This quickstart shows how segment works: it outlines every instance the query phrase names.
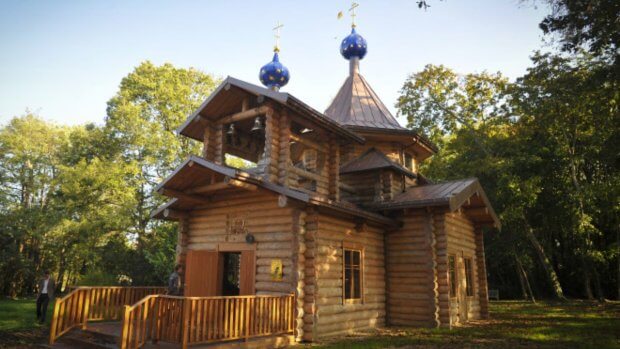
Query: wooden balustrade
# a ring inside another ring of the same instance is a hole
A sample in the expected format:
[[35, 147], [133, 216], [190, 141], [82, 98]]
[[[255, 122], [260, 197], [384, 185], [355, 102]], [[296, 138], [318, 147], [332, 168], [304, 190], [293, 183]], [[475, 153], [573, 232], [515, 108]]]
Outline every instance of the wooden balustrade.
[[190, 344], [207, 343], [254, 338], [263, 336], [294, 333], [294, 295], [284, 296], [246, 296], [224, 297], [180, 297], [157, 295], [149, 296], [133, 306], [125, 306], [121, 340], [121, 349], [139, 348], [150, 339], [154, 342], [162, 341], [181, 344], [184, 349]]
[[79, 287], [71, 287], [71, 292], [64, 297], [57, 300], [55, 304], [50, 333], [49, 341], [51, 345], [61, 336], [73, 328], [79, 326], [86, 328], [88, 321], [110, 321], [121, 320], [123, 313], [122, 313], [124, 305], [134, 304], [149, 295], [165, 293], [166, 287], [83, 287]]
[[89, 294], [88, 290], [82, 289], [76, 289], [65, 296], [56, 300], [51, 324], [49, 341], [50, 345], [54, 344], [55, 340], [73, 328], [81, 325], [82, 327], [87, 322], [89, 310], [88, 301]]

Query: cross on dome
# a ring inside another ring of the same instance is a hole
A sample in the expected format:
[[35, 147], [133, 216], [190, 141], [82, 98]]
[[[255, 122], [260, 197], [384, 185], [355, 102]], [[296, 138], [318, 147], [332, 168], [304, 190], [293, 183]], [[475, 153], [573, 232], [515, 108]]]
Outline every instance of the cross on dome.
[[263, 66], [260, 70], [259, 74], [259, 78], [262, 84], [271, 89], [276, 91], [287, 84], [290, 78], [289, 70], [279, 60], [280, 46], [279, 48], [280, 30], [285, 26], [278, 21], [276, 25], [273, 29], [275, 38], [274, 55], [272, 61]]

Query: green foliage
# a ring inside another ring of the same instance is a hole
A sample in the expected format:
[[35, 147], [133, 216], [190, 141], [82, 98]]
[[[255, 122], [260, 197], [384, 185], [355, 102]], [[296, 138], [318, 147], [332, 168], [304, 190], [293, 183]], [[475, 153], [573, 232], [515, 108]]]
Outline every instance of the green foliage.
[[613, 0], [599, 0], [595, 1], [583, 0], [546, 0], [552, 6], [552, 12], [539, 25], [545, 34], [558, 34], [561, 42], [561, 48], [566, 51], [577, 52], [585, 48], [592, 54], [613, 61], [617, 64], [620, 39], [620, 26], [618, 20], [620, 16], [620, 2]]
[[153, 195], [152, 188], [190, 153], [197, 153], [199, 145], [175, 136], [174, 131], [199, 105], [216, 85], [217, 79], [193, 69], [178, 69], [169, 64], [157, 66], [145, 61], [121, 81], [119, 92], [109, 101], [106, 125], [100, 126], [90, 124], [75, 127], [57, 126], [31, 114], [15, 118], [0, 131], [0, 223], [3, 227], [0, 233], [0, 294], [14, 296], [32, 293], [43, 269], [51, 269], [60, 287], [67, 284], [132, 283], [136, 285], [161, 285], [172, 268], [175, 256], [176, 234], [174, 224], [150, 221], [150, 211], [163, 202], [163, 198]]
[[442, 180], [474, 176], [480, 179], [501, 219], [503, 227], [502, 232], [487, 234], [487, 257], [491, 285], [513, 294], [519, 289], [518, 264], [524, 265], [539, 295], [563, 296], [562, 286], [573, 296], [593, 297], [592, 287], [599, 298], [616, 296], [618, 246], [617, 241], [620, 213], [617, 199], [620, 195], [617, 160], [620, 118], [618, 113], [619, 91], [616, 82], [605, 79], [605, 63], [585, 55], [571, 58], [538, 54], [533, 57], [533, 67], [515, 83], [510, 83], [499, 74], [488, 73], [459, 75], [445, 67], [429, 65], [421, 72], [411, 75], [404, 84], [397, 106], [400, 114], [407, 116], [409, 127], [429, 134], [440, 147], [440, 152], [422, 166], [421, 171], [431, 179]]

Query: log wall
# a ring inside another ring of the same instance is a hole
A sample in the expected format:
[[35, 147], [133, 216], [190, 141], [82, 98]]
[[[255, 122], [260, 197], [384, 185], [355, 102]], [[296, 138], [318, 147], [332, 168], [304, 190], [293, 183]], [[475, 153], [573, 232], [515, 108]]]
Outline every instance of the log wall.
[[[347, 333], [353, 331], [385, 325], [385, 303], [386, 297], [385, 282], [384, 235], [382, 230], [366, 225], [362, 231], [357, 231], [352, 220], [339, 219], [320, 214], [307, 217], [307, 226], [308, 232], [312, 230], [312, 238], [307, 237], [307, 257], [307, 261], [311, 261], [313, 270], [313, 287], [307, 287], [306, 292], [311, 295], [314, 302], [314, 314], [307, 314], [307, 323], [313, 323], [312, 330], [314, 339], [327, 337]], [[363, 302], [356, 304], [343, 304], [343, 244], [354, 244], [358, 246], [363, 246], [363, 273], [362, 282]]]
[[[246, 232], [254, 234], [256, 247], [256, 275], [255, 280], [256, 294], [269, 294], [282, 295], [291, 293], [295, 290], [293, 260], [293, 233], [294, 225], [292, 208], [278, 206], [277, 196], [259, 191], [250, 193], [240, 192], [216, 197], [208, 207], [192, 211], [189, 220], [189, 228], [187, 248], [191, 250], [216, 250], [219, 246], [232, 243], [245, 243], [245, 234], [231, 234], [227, 229], [227, 222], [234, 217], [242, 217], [245, 221]], [[272, 281], [270, 274], [271, 259], [281, 259], [283, 266], [283, 281]]]
[[435, 272], [436, 260], [435, 250], [436, 246], [436, 231], [440, 223], [440, 216], [430, 214], [424, 210], [410, 210], [402, 217], [403, 225], [399, 230], [388, 233], [386, 237], [386, 263], [388, 298], [387, 302], [388, 324], [400, 326], [439, 326], [439, 307], [438, 300], [439, 292], [437, 276]]
[[[477, 267], [476, 240], [474, 225], [463, 213], [456, 212], [445, 214], [445, 228], [448, 246], [448, 255], [456, 255], [457, 286], [458, 285], [457, 297], [450, 298], [450, 323], [452, 324], [465, 322], [469, 319], [480, 319], [480, 287]], [[466, 296], [466, 281], [464, 261], [465, 258], [470, 258], [472, 261], [473, 296]]]

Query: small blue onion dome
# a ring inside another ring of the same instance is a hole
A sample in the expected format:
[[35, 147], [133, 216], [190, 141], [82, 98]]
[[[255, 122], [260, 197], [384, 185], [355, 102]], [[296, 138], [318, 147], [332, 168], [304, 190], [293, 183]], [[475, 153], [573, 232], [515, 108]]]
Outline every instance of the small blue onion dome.
[[367, 43], [365, 39], [355, 31], [355, 28], [352, 28], [351, 34], [344, 38], [341, 44], [340, 52], [344, 58], [349, 59], [353, 57], [358, 57], [359, 59], [363, 59], [367, 52]]
[[274, 88], [278, 89], [288, 83], [290, 76], [289, 71], [287, 67], [280, 63], [279, 58], [278, 51], [276, 50], [273, 57], [272, 61], [265, 65], [260, 69], [259, 78], [262, 84], [270, 88]]

